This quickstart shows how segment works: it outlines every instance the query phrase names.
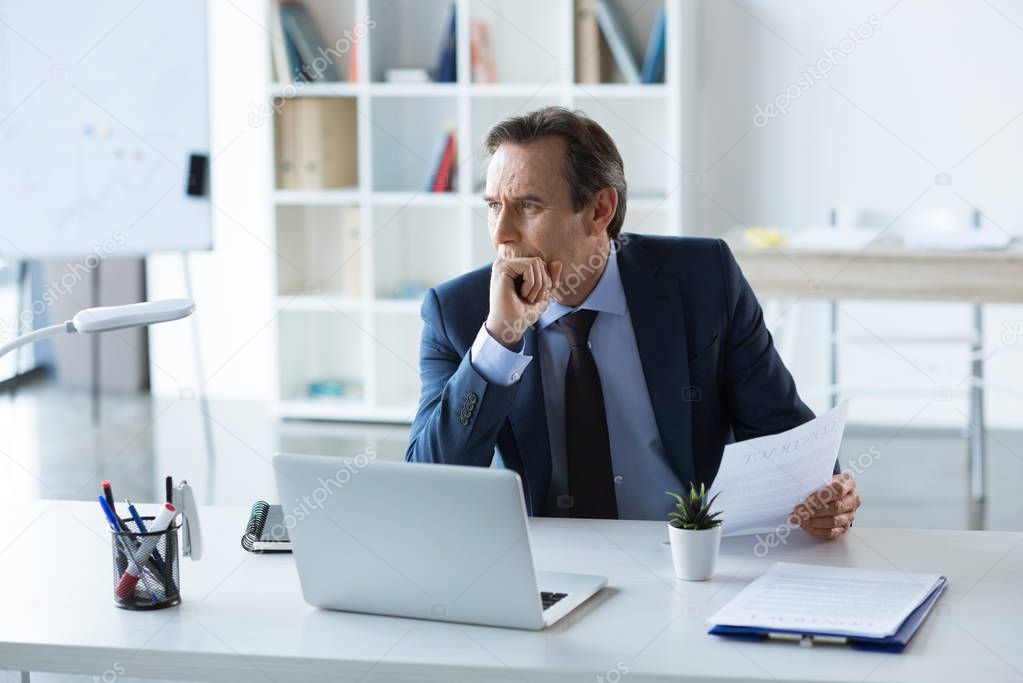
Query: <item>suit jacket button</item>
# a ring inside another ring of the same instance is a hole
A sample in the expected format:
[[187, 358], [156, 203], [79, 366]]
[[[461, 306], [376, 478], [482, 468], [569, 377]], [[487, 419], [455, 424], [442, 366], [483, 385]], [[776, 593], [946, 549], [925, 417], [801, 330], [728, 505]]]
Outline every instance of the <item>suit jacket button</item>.
[[474, 405], [477, 401], [478, 400], [478, 396], [474, 392], [470, 392], [467, 397], [467, 401], [470, 405]]
[[467, 417], [463, 414], [459, 416], [459, 421], [463, 426], [467, 426], [469, 421]]

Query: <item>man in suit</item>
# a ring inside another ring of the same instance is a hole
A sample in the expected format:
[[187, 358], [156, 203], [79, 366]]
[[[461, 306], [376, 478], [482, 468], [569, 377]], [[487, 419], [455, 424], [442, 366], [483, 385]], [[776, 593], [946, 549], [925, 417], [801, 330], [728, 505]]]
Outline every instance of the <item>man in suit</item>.
[[[663, 492], [688, 490], [688, 482], [712, 483], [726, 443], [787, 430], [813, 418], [774, 348], [757, 300], [723, 240], [645, 236], [620, 232], [627, 204], [623, 162], [612, 139], [599, 125], [577, 112], [550, 107], [500, 122], [488, 134], [484, 147], [491, 156], [485, 191], [490, 235], [498, 255], [495, 262], [429, 290], [421, 307], [425, 326], [421, 343], [421, 398], [406, 453], [407, 461], [489, 466], [493, 461], [520, 474], [531, 515], [666, 520], [674, 502]], [[860, 502], [852, 477], [836, 473], [832, 482], [794, 511], [791, 521], [819, 538], [838, 538], [850, 527]]]

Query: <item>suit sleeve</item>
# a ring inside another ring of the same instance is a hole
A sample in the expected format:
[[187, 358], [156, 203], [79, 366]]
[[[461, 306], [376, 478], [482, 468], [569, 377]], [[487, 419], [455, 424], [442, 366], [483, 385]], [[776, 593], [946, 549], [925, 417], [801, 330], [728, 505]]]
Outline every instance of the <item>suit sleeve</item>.
[[424, 299], [421, 313], [425, 324], [421, 342], [420, 361], [421, 395], [404, 460], [411, 462], [489, 466], [493, 458], [498, 431], [508, 417], [519, 383], [508, 386], [490, 382], [473, 367], [470, 349], [460, 356], [447, 336], [440, 304], [435, 291], [431, 289]]
[[775, 349], [772, 338], [765, 324], [761, 308], [725, 241], [719, 242], [723, 271], [727, 311], [727, 326], [723, 351], [724, 394], [732, 419], [732, 427], [737, 441], [785, 431], [808, 421], [815, 416], [798, 395], [794, 380]]

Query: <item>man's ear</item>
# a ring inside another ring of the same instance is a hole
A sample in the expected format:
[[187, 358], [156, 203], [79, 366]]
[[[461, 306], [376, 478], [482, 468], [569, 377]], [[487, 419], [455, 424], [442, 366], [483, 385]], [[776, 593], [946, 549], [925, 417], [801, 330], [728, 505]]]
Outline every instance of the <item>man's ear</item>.
[[595, 195], [591, 203], [590, 216], [590, 234], [594, 236], [604, 233], [615, 214], [618, 204], [618, 197], [616, 189], [609, 187], [605, 187], [598, 191]]

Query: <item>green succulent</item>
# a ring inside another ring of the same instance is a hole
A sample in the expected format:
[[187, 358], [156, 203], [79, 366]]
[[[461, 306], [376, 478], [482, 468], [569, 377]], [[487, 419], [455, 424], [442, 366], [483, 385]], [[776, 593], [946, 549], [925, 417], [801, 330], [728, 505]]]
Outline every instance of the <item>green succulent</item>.
[[673, 492], [665, 491], [676, 500], [676, 510], [669, 514], [670, 519], [669, 523], [676, 528], [691, 530], [702, 530], [714, 528], [722, 524], [722, 520], [718, 519], [721, 511], [711, 513], [710, 509], [719, 494], [716, 494], [708, 500], [704, 484], [700, 485], [699, 490], [691, 481], [688, 498]]

